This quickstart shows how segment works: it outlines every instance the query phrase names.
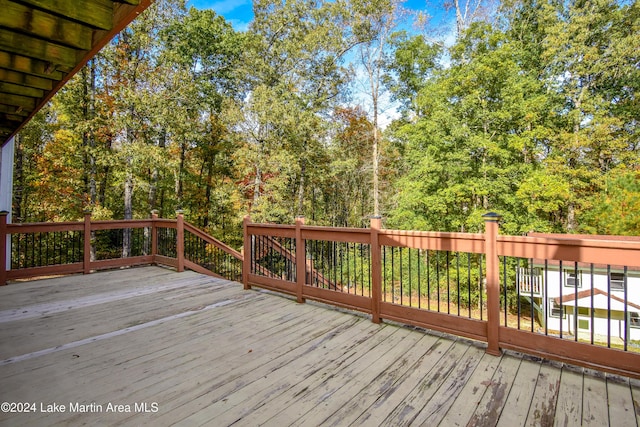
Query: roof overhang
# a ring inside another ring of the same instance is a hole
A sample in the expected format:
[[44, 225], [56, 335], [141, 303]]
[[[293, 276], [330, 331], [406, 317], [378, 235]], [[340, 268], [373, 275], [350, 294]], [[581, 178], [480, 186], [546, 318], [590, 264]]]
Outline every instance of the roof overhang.
[[0, 0], [0, 145], [4, 146], [63, 85], [89, 61], [95, 54], [151, 4], [152, 0]]

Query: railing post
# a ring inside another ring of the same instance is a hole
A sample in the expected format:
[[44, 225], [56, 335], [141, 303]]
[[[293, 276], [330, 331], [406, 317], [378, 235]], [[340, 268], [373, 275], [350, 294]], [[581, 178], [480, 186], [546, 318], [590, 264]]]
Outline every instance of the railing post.
[[304, 216], [297, 216], [295, 220], [296, 230], [295, 229], [296, 247], [296, 294], [298, 303], [304, 303], [305, 301], [303, 294], [304, 285], [306, 280], [306, 258], [304, 241], [302, 238], [301, 228], [304, 224]]
[[5, 211], [0, 211], [0, 286], [3, 286], [7, 284], [7, 258], [8, 260], [7, 247], [8, 245], [7, 236], [9, 236], [7, 232], [7, 219], [9, 212]]
[[89, 274], [91, 271], [91, 211], [84, 211], [84, 242], [83, 265], [83, 274]]
[[381, 247], [379, 243], [379, 234], [381, 227], [381, 217], [375, 216], [370, 218], [371, 244], [370, 242], [371, 254], [371, 278], [372, 288], [371, 292], [372, 304], [372, 321], [375, 323], [381, 323], [380, 310], [380, 303], [382, 299], [382, 288]]
[[152, 262], [156, 265], [156, 260], [158, 245], [158, 231], [157, 227], [156, 222], [158, 218], [158, 210], [153, 209], [151, 212], [152, 225], [151, 230], [151, 248]]
[[178, 272], [184, 272], [184, 216], [182, 210], [176, 211], [177, 215], [177, 222], [176, 245], [177, 267]]
[[488, 346], [486, 352], [497, 356], [501, 355], [499, 344], [500, 293], [499, 272], [499, 261], [497, 249], [497, 239], [499, 227], [498, 223], [501, 217], [497, 214], [492, 212], [483, 215], [485, 222], [485, 245], [486, 267], [487, 316], [487, 338]]
[[251, 237], [248, 232], [248, 225], [251, 221], [249, 215], [246, 215], [243, 219], [243, 253], [242, 276], [243, 286], [245, 290], [251, 289], [249, 282], [249, 274], [251, 270], [252, 257], [253, 257], [251, 241]]

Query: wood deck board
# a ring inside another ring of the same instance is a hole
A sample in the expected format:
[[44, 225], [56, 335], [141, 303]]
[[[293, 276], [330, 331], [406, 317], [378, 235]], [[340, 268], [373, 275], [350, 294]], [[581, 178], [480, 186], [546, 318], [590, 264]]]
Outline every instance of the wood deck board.
[[556, 407], [556, 413], [554, 425], [567, 427], [576, 426], [580, 426], [582, 422], [582, 409], [583, 377], [582, 368], [576, 368], [574, 369], [564, 369], [562, 370], [560, 387], [558, 393]]
[[[607, 385], [605, 375], [598, 375], [596, 371], [585, 370], [582, 401], [582, 426], [607, 426], [609, 423], [609, 418], [607, 400], [602, 397], [607, 396]], [[613, 423], [613, 425], [622, 425], [618, 423]], [[630, 391], [628, 395], [630, 398]]]
[[500, 362], [501, 358], [489, 355], [485, 353], [464, 386], [459, 392], [455, 400], [442, 420], [441, 425], [446, 426], [466, 426], [469, 422], [482, 398], [486, 387], [484, 384], [490, 382], [492, 377]]
[[[310, 302], [298, 305], [292, 298], [258, 290], [244, 291], [239, 284], [188, 272], [178, 273], [154, 266], [16, 283], [0, 289], [0, 401], [38, 403], [36, 414], [0, 413], [0, 425], [233, 425], [247, 426], [440, 425], [587, 425], [638, 426], [640, 419], [640, 382], [506, 352], [500, 358], [485, 354], [483, 345], [463, 339], [389, 323], [373, 324], [368, 317]], [[70, 413], [69, 404], [74, 403], [102, 405], [102, 411]], [[66, 413], [42, 413], [39, 404], [66, 404]], [[128, 405], [131, 412], [106, 412], [107, 403]], [[135, 403], [146, 403], [148, 412], [136, 412]]]
[[636, 422], [637, 426], [640, 426], [640, 380], [632, 378], [631, 377], [630, 382], [633, 406], [635, 412]]
[[498, 427], [520, 426], [525, 425], [540, 371], [540, 362], [529, 359], [523, 359], [516, 374], [518, 381], [514, 382], [509, 393], [502, 412], [499, 419]]
[[534, 392], [525, 425], [528, 426], [548, 426], [552, 425], [556, 416], [556, 411], [558, 391], [560, 386], [562, 369], [555, 364], [542, 362], [540, 368]]
[[609, 406], [609, 424], [613, 426], [637, 426], [638, 409], [636, 404], [634, 410], [634, 397], [631, 391], [635, 391], [637, 400], [638, 389], [633, 390], [628, 381], [616, 377], [612, 378], [607, 378], [606, 385], [606, 389]]
[[516, 378], [521, 362], [521, 357], [514, 357], [508, 354], [502, 356], [500, 363], [496, 369], [492, 378], [482, 384], [485, 388], [485, 392], [477, 406], [476, 411], [473, 415], [470, 422], [471, 425], [494, 425], [498, 422], [512, 387], [516, 383], [513, 378]]

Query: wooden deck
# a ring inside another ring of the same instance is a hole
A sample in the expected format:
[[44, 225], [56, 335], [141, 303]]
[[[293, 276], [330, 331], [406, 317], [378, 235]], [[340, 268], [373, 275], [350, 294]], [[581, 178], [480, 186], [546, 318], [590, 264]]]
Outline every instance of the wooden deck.
[[191, 272], [177, 273], [154, 266], [14, 284], [0, 288], [0, 402], [10, 402], [9, 409], [30, 409], [28, 413], [0, 413], [0, 425], [197, 425], [282, 426], [411, 425], [450, 426], [589, 425], [638, 426], [640, 418], [640, 382], [509, 353], [496, 357], [485, 354], [482, 344], [391, 324], [374, 325], [368, 318], [314, 303], [298, 304], [289, 298], [258, 290], [244, 291], [239, 284], [207, 277]]

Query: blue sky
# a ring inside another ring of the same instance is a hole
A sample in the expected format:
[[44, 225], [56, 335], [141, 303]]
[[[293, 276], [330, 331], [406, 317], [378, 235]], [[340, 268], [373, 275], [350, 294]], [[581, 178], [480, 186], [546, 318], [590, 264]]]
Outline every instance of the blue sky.
[[[213, 9], [216, 13], [225, 17], [233, 26], [237, 31], [244, 31], [253, 17], [252, 8], [252, 0], [188, 0], [188, 6], [193, 6], [199, 9]], [[436, 0], [408, 0], [404, 3], [404, 7], [412, 10], [425, 12], [434, 17], [440, 18], [442, 14], [441, 2]]]

